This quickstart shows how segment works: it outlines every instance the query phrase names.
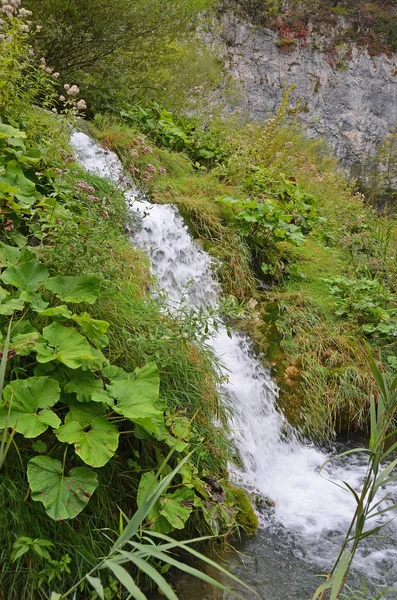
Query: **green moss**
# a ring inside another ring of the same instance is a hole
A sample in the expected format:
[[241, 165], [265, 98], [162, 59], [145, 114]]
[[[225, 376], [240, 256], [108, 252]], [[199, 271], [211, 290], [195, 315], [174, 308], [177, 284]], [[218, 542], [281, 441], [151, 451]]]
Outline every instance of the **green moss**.
[[248, 495], [242, 488], [230, 487], [229, 490], [233, 497], [235, 505], [237, 509], [236, 522], [244, 531], [249, 536], [255, 535], [259, 526], [258, 518], [250, 502]]

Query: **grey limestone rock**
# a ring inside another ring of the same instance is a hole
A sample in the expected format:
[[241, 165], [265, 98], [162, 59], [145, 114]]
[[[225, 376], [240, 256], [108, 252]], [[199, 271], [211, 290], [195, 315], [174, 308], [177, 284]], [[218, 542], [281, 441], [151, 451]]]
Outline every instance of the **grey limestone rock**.
[[292, 51], [283, 54], [276, 44], [277, 34], [267, 29], [261, 29], [239, 19], [231, 12], [225, 12], [222, 17], [219, 36], [224, 49], [224, 58], [229, 72], [241, 81], [243, 89], [241, 108], [247, 110], [254, 121], [260, 121], [274, 112], [279, 105], [284, 91], [288, 86], [296, 85], [290, 96], [292, 105], [300, 97], [303, 109], [300, 113], [309, 135], [326, 139], [346, 167], [373, 154], [377, 145], [397, 123], [397, 55], [370, 57], [365, 49], [353, 47], [349, 53], [347, 44], [343, 58], [337, 68], [331, 64], [326, 53], [319, 50], [321, 39], [306, 46], [299, 42]]

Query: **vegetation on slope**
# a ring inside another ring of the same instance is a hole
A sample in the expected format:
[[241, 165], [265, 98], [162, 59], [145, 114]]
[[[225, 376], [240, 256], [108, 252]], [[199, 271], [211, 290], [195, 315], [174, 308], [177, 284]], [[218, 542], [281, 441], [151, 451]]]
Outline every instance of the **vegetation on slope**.
[[[1, 263], [0, 324], [1, 338], [0, 469], [2, 514], [8, 516], [1, 521], [2, 558], [0, 585], [2, 598], [47, 598], [54, 587], [63, 592], [92, 569], [154, 486], [179, 463], [182, 469], [165, 488], [140, 526], [155, 532], [187, 537], [195, 533], [230, 536], [240, 521], [236, 516], [241, 499], [229, 491], [227, 465], [232, 456], [226, 421], [228, 408], [217, 392], [220, 377], [212, 352], [197, 338], [197, 319], [191, 315], [171, 316], [160, 301], [148, 294], [154, 284], [146, 257], [126, 241], [124, 228], [127, 217], [122, 192], [109, 182], [84, 173], [68, 150], [69, 129], [85, 106], [76, 85], [65, 84], [65, 98], [59, 98], [53, 114], [35, 104], [50, 108], [56, 101], [59, 74], [43, 60], [37, 60], [29, 45], [29, 13], [15, 2], [4, 6], [1, 39], [0, 167], [1, 218], [0, 259]], [[108, 597], [123, 597], [122, 586], [110, 575], [103, 578]], [[89, 582], [83, 579], [79, 592], [82, 597], [93, 598]], [[136, 566], [136, 582], [143, 588], [149, 584]], [[161, 558], [153, 561], [158, 569], [165, 568]]]
[[288, 52], [301, 42], [305, 48], [313, 44], [327, 52], [330, 64], [338, 66], [341, 51], [347, 50], [346, 45], [353, 43], [366, 48], [371, 55], [388, 54], [397, 51], [397, 9], [394, 0], [375, 0], [371, 2], [360, 0], [242, 0], [228, 0], [223, 4], [263, 26], [271, 27], [279, 33], [279, 46], [281, 51]]
[[[96, 117], [96, 134], [103, 143], [119, 153], [129, 170], [148, 190], [155, 202], [175, 202], [187, 218], [194, 234], [209, 252], [222, 261], [217, 268], [225, 293], [249, 303], [251, 319], [241, 316], [238, 326], [249, 332], [274, 365], [281, 391], [280, 404], [292, 422], [305, 432], [321, 438], [330, 436], [334, 430], [365, 429], [368, 412], [368, 401], [374, 384], [364, 340], [371, 342], [391, 371], [395, 371], [396, 292], [395, 288], [396, 236], [392, 217], [378, 216], [337, 170], [335, 162], [321, 144], [305, 140], [297, 125], [289, 117], [286, 97], [277, 116], [262, 126], [242, 125], [231, 122], [203, 130], [193, 123], [160, 114], [158, 109], [122, 111], [121, 117]], [[149, 144], [152, 152], [144, 151]]]
[[[2, 343], [3, 400], [0, 410], [0, 503], [9, 518], [0, 524], [3, 544], [0, 586], [4, 597], [46, 598], [55, 580], [60, 591], [68, 589], [107, 553], [109, 539], [114, 540], [152, 487], [184, 459], [183, 468], [161, 495], [142, 525], [152, 533], [168, 533], [185, 538], [196, 532], [230, 536], [238, 524], [252, 534], [258, 524], [242, 494], [229, 486], [227, 464], [234, 456], [227, 437], [227, 407], [217, 392], [220, 377], [211, 351], [197, 339], [197, 320], [189, 315], [172, 316], [147, 292], [154, 285], [145, 256], [127, 243], [124, 235], [125, 209], [121, 192], [109, 183], [83, 172], [68, 150], [69, 127], [87, 107], [76, 84], [65, 83], [48, 59], [38, 60], [30, 45], [28, 12], [15, 0], [3, 6], [0, 67], [0, 189], [2, 202], [0, 327]], [[313, 437], [326, 438], [336, 429], [365, 428], [373, 379], [363, 341], [368, 340], [393, 374], [397, 371], [395, 348], [397, 309], [395, 281], [397, 248], [394, 221], [388, 216], [378, 217], [337, 170], [335, 162], [321, 144], [307, 141], [288, 114], [286, 98], [276, 117], [258, 127], [232, 119], [207, 122], [175, 116], [158, 105], [133, 106], [134, 81], [114, 95], [106, 76], [105, 56], [99, 56], [87, 37], [91, 58], [75, 71], [105, 113], [93, 115], [89, 130], [122, 158], [127, 172], [149, 192], [154, 201], [178, 204], [198, 242], [214, 256], [217, 272], [228, 301], [230, 323], [252, 334], [258, 348], [272, 360], [281, 390], [280, 404], [291, 420]], [[141, 54], [128, 51], [142, 66], [142, 72], [162, 73], [156, 58]], [[169, 23], [156, 41], [160, 49], [172, 47], [174, 30]], [[122, 587], [114, 577], [106, 576], [107, 597], [123, 597]], [[119, 40], [111, 58], [124, 73], [127, 57]], [[197, 4], [183, 3], [187, 29]], [[55, 34], [47, 27], [36, 44], [40, 49]], [[70, 77], [66, 54], [55, 54]], [[80, 593], [85, 597], [94, 597], [84, 581]], [[167, 571], [165, 560], [154, 560], [156, 569]], [[140, 588], [148, 581], [132, 569]], [[46, 493], [49, 476], [54, 486], [52, 495]]]

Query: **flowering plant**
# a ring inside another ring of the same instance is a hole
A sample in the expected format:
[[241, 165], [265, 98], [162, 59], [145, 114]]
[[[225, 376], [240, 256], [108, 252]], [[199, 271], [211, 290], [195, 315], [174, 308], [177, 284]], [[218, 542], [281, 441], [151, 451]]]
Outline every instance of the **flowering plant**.
[[32, 15], [31, 11], [21, 7], [21, 0], [1, 0], [0, 17], [0, 114], [4, 115], [7, 111], [18, 115], [18, 110], [34, 103], [52, 111], [74, 117], [86, 109], [85, 101], [78, 98], [80, 91], [76, 85], [64, 85], [68, 97], [58, 96], [58, 80], [60, 73], [55, 71], [46, 61], [43, 56], [38, 62], [33, 48], [30, 43], [32, 36], [41, 29], [40, 25], [34, 26], [29, 19]]

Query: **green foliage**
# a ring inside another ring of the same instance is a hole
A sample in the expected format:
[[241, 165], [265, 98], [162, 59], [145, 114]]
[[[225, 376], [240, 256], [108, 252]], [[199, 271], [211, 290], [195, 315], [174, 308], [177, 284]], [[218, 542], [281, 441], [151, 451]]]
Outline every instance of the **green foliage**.
[[362, 329], [366, 334], [382, 336], [390, 341], [394, 339], [397, 333], [397, 310], [396, 301], [390, 291], [386, 288], [376, 279], [372, 280], [363, 278], [359, 279], [349, 279], [342, 276], [326, 281], [330, 286], [330, 293], [335, 299], [337, 307], [336, 314], [353, 320], [361, 325]]
[[[354, 557], [360, 544], [365, 538], [378, 535], [386, 523], [379, 523], [379, 517], [397, 509], [397, 505], [393, 503], [384, 508], [381, 503], [389, 497], [388, 492], [383, 496], [386, 485], [395, 483], [397, 477], [394, 473], [397, 466], [397, 459], [390, 461], [390, 457], [397, 448], [397, 442], [392, 443], [397, 433], [394, 427], [397, 404], [397, 378], [389, 379], [379, 370], [371, 353], [370, 358], [374, 377], [377, 383], [378, 395], [377, 401], [371, 395], [370, 406], [370, 436], [368, 448], [357, 448], [345, 452], [335, 458], [356, 453], [368, 453], [368, 469], [361, 490], [356, 491], [348, 483], [344, 484], [356, 501], [357, 506], [348, 530], [334, 564], [327, 577], [325, 582], [318, 587], [312, 600], [329, 598], [333, 600], [337, 600], [345, 585], [353, 562]], [[375, 519], [379, 524], [368, 528], [370, 519]], [[379, 501], [379, 494], [383, 497]], [[385, 595], [389, 590], [384, 590]]]
[[196, 55], [203, 53], [216, 73], [212, 88], [216, 87], [219, 77], [216, 62], [199, 39], [190, 40], [192, 31], [199, 15], [214, 4], [213, 0], [166, 0], [165, 4], [155, 0], [116, 0], [110, 5], [97, 0], [77, 0], [71, 5], [65, 0], [55, 3], [50, 0], [27, 0], [27, 6], [33, 11], [34, 17], [40, 19], [43, 30], [36, 35], [35, 46], [39, 53], [46, 57], [48, 63], [70, 80], [75, 80], [87, 91], [90, 108], [100, 109], [123, 106], [126, 101], [147, 99], [152, 100], [159, 96], [163, 101], [167, 85], [172, 89], [168, 98], [173, 106], [172, 81], [178, 86], [182, 97], [186, 99], [188, 90], [196, 86], [205, 85], [205, 70], [198, 62], [199, 69], [186, 66], [185, 54], [192, 56], [191, 44], [202, 47]]

